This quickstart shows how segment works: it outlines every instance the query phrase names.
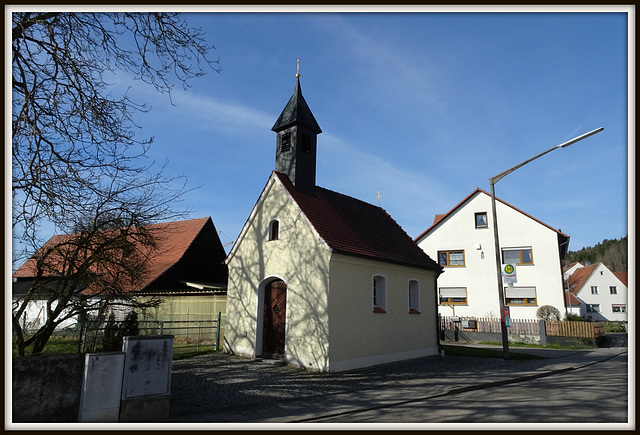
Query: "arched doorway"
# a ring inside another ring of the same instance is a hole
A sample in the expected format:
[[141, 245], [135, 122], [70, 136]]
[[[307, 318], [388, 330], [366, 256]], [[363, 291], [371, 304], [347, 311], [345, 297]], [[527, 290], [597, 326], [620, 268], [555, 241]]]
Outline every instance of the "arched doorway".
[[287, 286], [284, 281], [278, 279], [267, 284], [265, 288], [264, 297], [263, 335], [262, 346], [262, 353], [263, 357], [272, 358], [284, 358], [285, 342], [286, 300]]

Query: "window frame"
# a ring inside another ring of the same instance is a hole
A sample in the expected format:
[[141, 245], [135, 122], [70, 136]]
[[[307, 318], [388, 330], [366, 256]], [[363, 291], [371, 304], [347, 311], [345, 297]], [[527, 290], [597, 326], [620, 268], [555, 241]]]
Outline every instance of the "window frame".
[[[410, 279], [408, 283], [408, 310], [409, 314], [420, 314], [420, 282], [416, 279]], [[415, 283], [415, 287], [414, 285], [412, 289], [412, 283]]]
[[594, 295], [599, 295], [599, 291], [598, 286], [590, 286], [591, 290], [591, 294]]
[[[512, 263], [505, 260], [505, 252], [510, 251], [519, 251], [520, 256], [520, 260], [515, 264], [519, 266], [527, 266], [534, 265], [533, 251], [532, 247], [522, 247], [518, 248], [502, 248], [501, 250], [502, 264], [510, 264]], [[527, 251], [528, 250], [531, 261], [525, 263], [523, 259], [523, 251]]]
[[[504, 302], [506, 306], [538, 306], [537, 295], [537, 288], [534, 286], [522, 286], [518, 287], [514, 286], [513, 289], [533, 289], [535, 297], [532, 298], [524, 296], [522, 297], [508, 297], [507, 293], [508, 287], [504, 287]], [[515, 302], [516, 299], [519, 302]]]
[[[488, 216], [486, 211], [484, 212], [475, 212], [474, 215], [474, 220], [475, 228], [478, 229], [483, 229], [488, 228]], [[485, 221], [484, 225], [478, 225], [478, 217], [484, 215], [484, 221]]]
[[[615, 313], [626, 313], [626, 304], [612, 304], [612, 312]], [[616, 310], [617, 309], [619, 310]]]
[[[467, 287], [438, 287], [438, 300], [439, 306], [460, 305], [468, 305], [468, 292]], [[440, 291], [444, 289], [463, 289], [465, 294], [464, 298], [454, 297], [446, 297], [447, 301], [443, 301], [443, 298]], [[465, 299], [462, 301], [452, 301], [452, 299]]]
[[[438, 264], [443, 267], [466, 267], [466, 259], [465, 250], [455, 249], [453, 250], [443, 250], [437, 252], [438, 258]], [[450, 253], [462, 253], [462, 264], [451, 264]], [[442, 264], [440, 260], [441, 258], [441, 254], [446, 254], [446, 264]]]
[[372, 297], [373, 313], [386, 313], [387, 309], [386, 279], [386, 277], [382, 275], [374, 275], [372, 282]]
[[280, 231], [279, 226], [279, 222], [280, 223], [278, 219], [273, 219], [269, 222], [268, 229], [268, 241], [274, 241], [279, 240]]
[[[589, 313], [599, 313], [601, 312], [600, 308], [600, 304], [586, 304], [586, 312]], [[598, 308], [596, 309], [594, 311], [594, 308]]]
[[612, 295], [616, 295], [618, 294], [617, 290], [617, 286], [609, 286], [611, 296]]

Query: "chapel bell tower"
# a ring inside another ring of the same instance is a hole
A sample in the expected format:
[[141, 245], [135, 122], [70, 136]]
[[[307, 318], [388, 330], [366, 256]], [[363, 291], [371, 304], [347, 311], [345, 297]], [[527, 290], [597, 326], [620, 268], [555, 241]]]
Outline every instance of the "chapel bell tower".
[[276, 159], [275, 170], [282, 173], [286, 174], [297, 190], [308, 195], [315, 196], [316, 174], [316, 157], [317, 135], [322, 132], [302, 95], [300, 86], [299, 61], [294, 93], [271, 130], [277, 133], [276, 148]]

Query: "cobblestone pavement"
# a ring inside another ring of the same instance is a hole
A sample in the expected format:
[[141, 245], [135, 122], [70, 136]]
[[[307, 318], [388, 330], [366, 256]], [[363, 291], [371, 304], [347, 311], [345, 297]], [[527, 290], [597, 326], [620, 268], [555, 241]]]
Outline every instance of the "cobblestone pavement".
[[314, 372], [290, 365], [277, 364], [271, 361], [262, 361], [219, 353], [173, 361], [170, 417], [182, 416], [222, 408], [273, 402], [277, 400], [283, 400], [339, 393], [374, 388], [385, 384], [394, 383], [415, 379], [436, 379], [451, 373], [456, 373], [462, 376], [467, 372], [487, 369], [508, 371], [513, 364], [526, 364], [526, 362], [506, 361], [499, 358], [484, 358], [449, 356], [443, 358], [436, 356], [339, 373], [326, 373]]

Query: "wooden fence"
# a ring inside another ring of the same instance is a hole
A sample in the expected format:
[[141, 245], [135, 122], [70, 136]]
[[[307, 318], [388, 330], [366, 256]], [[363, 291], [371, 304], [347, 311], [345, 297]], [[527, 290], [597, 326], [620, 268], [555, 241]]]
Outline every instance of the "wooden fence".
[[[604, 322], [570, 321], [545, 321], [546, 336], [554, 336], [588, 338], [596, 338], [605, 335]], [[501, 321], [499, 318], [441, 317], [441, 329], [444, 331], [451, 331], [457, 328], [461, 331], [468, 331], [488, 333], [501, 333]], [[531, 335], [540, 335], [540, 320], [530, 319], [510, 319], [510, 325], [508, 328], [508, 334]]]
[[590, 338], [596, 338], [605, 335], [604, 322], [569, 321], [546, 321], [545, 324], [547, 337], [548, 336], [579, 337]]

